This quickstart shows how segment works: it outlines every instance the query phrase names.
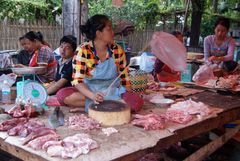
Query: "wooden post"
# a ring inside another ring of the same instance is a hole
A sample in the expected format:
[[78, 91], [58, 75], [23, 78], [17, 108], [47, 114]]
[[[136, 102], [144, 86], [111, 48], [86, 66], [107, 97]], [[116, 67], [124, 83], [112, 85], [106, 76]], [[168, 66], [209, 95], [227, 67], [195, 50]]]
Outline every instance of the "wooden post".
[[240, 129], [240, 125], [238, 125], [238, 126], [230, 130], [223, 135], [209, 143], [198, 150], [185, 159], [183, 160], [186, 161], [201, 161], [222, 146], [237, 133]]
[[[86, 22], [88, 18], [88, 1], [86, 0], [81, 0], [81, 11], [80, 15], [81, 15], [80, 21], [80, 25], [84, 25]], [[81, 32], [79, 35], [80, 39], [80, 43], [84, 41], [84, 39], [82, 35], [81, 36]]]
[[80, 0], [64, 0], [62, 1], [62, 5], [63, 23], [63, 35], [72, 35], [76, 37], [79, 44], [80, 39], [79, 34], [80, 36], [79, 26], [80, 28]]

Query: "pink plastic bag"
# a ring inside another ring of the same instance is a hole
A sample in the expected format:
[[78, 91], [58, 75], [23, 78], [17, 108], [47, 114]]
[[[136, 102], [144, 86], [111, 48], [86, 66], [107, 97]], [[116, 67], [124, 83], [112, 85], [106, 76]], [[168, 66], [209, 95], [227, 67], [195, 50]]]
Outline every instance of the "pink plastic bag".
[[192, 80], [198, 84], [204, 84], [208, 82], [208, 80], [212, 79], [213, 77], [214, 79], [213, 67], [210, 65], [205, 64], [205, 65], [200, 66], [200, 67], [195, 74], [194, 74], [192, 79], [194, 79]]
[[186, 62], [187, 54], [186, 49], [182, 43], [174, 36], [168, 33], [162, 32], [155, 32], [150, 43], [152, 52], [155, 56], [172, 69], [172, 70], [177, 71], [184, 71], [186, 68]]

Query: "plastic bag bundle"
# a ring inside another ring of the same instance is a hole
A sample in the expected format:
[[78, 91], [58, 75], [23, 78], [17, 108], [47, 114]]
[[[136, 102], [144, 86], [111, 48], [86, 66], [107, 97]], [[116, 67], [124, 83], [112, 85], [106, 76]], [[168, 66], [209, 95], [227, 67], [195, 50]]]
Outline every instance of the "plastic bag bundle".
[[162, 32], [155, 32], [150, 43], [151, 49], [153, 54], [164, 63], [168, 66], [175, 71], [184, 71], [186, 68], [187, 63], [186, 62], [187, 54], [186, 49], [182, 43], [174, 36], [168, 33]]
[[1, 90], [1, 85], [2, 87], [4, 81], [6, 81], [8, 86], [10, 87], [15, 83], [17, 76], [18, 75], [12, 74], [7, 74], [9, 75], [2, 74], [0, 77], [0, 88]]
[[140, 69], [148, 73], [152, 72], [154, 68], [154, 65], [156, 58], [153, 54], [145, 52], [143, 52], [140, 58]]
[[201, 66], [200, 67], [197, 71], [193, 76], [192, 80], [198, 84], [204, 84], [208, 82], [208, 80], [212, 79], [213, 77], [214, 79], [214, 75], [213, 70], [214, 66], [206, 64], [205, 64]]

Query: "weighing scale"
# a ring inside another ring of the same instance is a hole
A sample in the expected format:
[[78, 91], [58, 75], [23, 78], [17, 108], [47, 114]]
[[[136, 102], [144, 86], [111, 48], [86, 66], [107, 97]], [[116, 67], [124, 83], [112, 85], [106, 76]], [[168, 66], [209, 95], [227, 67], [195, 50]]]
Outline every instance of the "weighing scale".
[[[48, 95], [46, 90], [45, 87], [36, 81], [36, 71], [42, 69], [42, 67], [29, 67], [25, 69], [28, 71], [28, 74], [26, 74], [25, 70], [21, 72], [21, 71], [16, 68], [14, 68], [12, 69], [15, 74], [19, 74], [22, 75], [22, 81], [17, 82], [17, 98], [22, 97], [24, 100], [31, 99], [32, 102], [38, 106], [40, 106], [44, 108], [47, 108], [47, 106], [45, 105]], [[28, 76], [32, 76], [33, 78], [33, 80], [27, 80], [24, 78]], [[18, 68], [22, 70], [24, 69], [20, 68]]]

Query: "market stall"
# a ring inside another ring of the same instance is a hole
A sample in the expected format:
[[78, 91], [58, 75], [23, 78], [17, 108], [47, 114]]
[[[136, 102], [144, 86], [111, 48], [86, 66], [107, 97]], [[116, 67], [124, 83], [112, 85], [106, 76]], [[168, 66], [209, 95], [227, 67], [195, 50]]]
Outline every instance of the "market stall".
[[[99, 156], [103, 160], [132, 160], [137, 159], [146, 154], [152, 151], [158, 151], [175, 143], [189, 138], [222, 126], [227, 123], [234, 120], [239, 119], [240, 109], [239, 105], [240, 99], [238, 95], [222, 95], [218, 93], [207, 90], [198, 90], [194, 95], [191, 94], [195, 92], [189, 92], [182, 97], [178, 94], [173, 94], [171, 98], [179, 98], [187, 100], [189, 98], [195, 101], [201, 101], [210, 106], [212, 113], [209, 115], [200, 119], [195, 116], [191, 121], [185, 124], [180, 124], [171, 122], [166, 124], [165, 128], [158, 130], [145, 130], [141, 127], [135, 126], [130, 123], [118, 126], [113, 126], [118, 132], [108, 136], [100, 130], [107, 127], [102, 127], [88, 131], [69, 129], [68, 125], [65, 121], [65, 125], [57, 128], [56, 129], [57, 134], [59, 134], [61, 139], [81, 133], [86, 133], [90, 135], [92, 139], [98, 143], [99, 147], [90, 151], [89, 153], [80, 155], [75, 159], [71, 160], [99, 160]], [[23, 160], [65, 160], [60, 157], [52, 157], [44, 150], [34, 150], [30, 147], [22, 144], [22, 139], [17, 136], [10, 136], [5, 132], [1, 132], [0, 135], [1, 149]], [[138, 114], [144, 115], [153, 113], [156, 114], [161, 114], [166, 112], [167, 108], [163, 108], [155, 105], [145, 100], [144, 108]], [[50, 106], [50, 110], [45, 112], [45, 114], [38, 117], [29, 120], [41, 121], [48, 127], [48, 117], [52, 112], [54, 108]], [[67, 120], [70, 116], [81, 115], [81, 113], [69, 113], [69, 109], [66, 107], [61, 107], [61, 109], [65, 115], [65, 120]], [[11, 108], [13, 105], [2, 105], [1, 108]], [[183, 89], [191, 91], [191, 88]], [[168, 92], [169, 97], [171, 93]]]

